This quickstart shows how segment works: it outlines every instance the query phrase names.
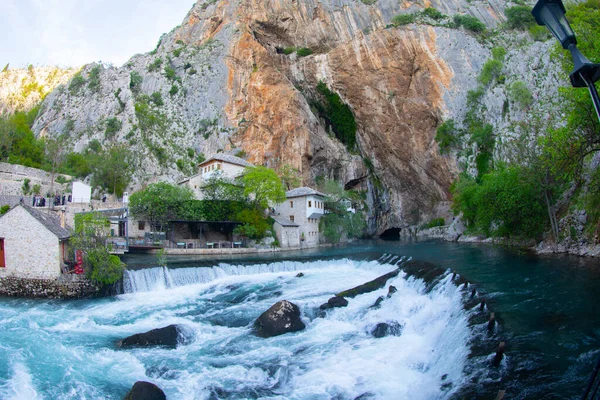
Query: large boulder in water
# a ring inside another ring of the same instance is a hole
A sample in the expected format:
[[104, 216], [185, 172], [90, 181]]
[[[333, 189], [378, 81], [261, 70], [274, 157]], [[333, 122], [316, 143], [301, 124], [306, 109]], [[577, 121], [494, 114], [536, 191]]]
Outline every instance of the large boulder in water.
[[166, 396], [163, 391], [159, 387], [152, 383], [144, 381], [137, 381], [133, 386], [130, 392], [126, 395], [125, 400], [166, 400]]
[[144, 333], [135, 334], [117, 342], [117, 347], [140, 347], [159, 346], [163, 346], [175, 348], [180, 340], [180, 329], [179, 325], [170, 325], [165, 327], [151, 330]]
[[300, 318], [300, 309], [294, 304], [286, 300], [283, 300], [276, 303], [258, 317], [254, 324], [257, 335], [265, 338], [302, 330], [306, 327]]

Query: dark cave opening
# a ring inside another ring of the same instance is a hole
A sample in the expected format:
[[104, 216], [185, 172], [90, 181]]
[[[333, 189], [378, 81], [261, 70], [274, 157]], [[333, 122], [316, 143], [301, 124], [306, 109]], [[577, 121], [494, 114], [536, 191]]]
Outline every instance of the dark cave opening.
[[388, 240], [399, 240], [401, 228], [390, 228], [383, 232], [380, 236], [381, 239]]

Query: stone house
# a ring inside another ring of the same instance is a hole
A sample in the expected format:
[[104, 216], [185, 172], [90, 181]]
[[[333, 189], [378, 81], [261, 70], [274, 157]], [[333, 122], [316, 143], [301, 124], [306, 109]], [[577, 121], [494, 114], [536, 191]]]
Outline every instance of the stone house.
[[216, 154], [198, 165], [198, 173], [182, 180], [177, 183], [180, 185], [186, 185], [192, 189], [197, 199], [203, 199], [202, 189], [210, 178], [217, 175], [223, 178], [233, 179], [241, 175], [246, 167], [253, 167], [254, 165], [236, 156], [225, 154]]
[[300, 247], [313, 247], [318, 245], [320, 237], [319, 230], [319, 220], [324, 214], [324, 206], [325, 195], [309, 187], [301, 187], [286, 192], [286, 201], [276, 206], [273, 215], [275, 221], [274, 228], [281, 247], [295, 247], [296, 241], [294, 234], [297, 233], [298, 241]]
[[68, 241], [71, 235], [70, 231], [64, 228], [64, 217], [60, 218], [54, 214], [39, 210], [26, 205], [16, 205], [0, 218], [0, 278], [11, 277], [37, 279], [51, 279], [58, 278], [61, 274], [61, 268], [68, 255], [67, 250]]

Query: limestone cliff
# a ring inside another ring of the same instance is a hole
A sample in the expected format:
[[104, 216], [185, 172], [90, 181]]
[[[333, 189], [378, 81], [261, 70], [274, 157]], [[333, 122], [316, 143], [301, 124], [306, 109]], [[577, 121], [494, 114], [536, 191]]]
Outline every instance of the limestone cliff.
[[[106, 143], [127, 141], [137, 154], [136, 184], [161, 179], [175, 180], [192, 171], [174, 165], [177, 159], [187, 166], [201, 153], [244, 151], [251, 162], [275, 168], [286, 163], [299, 170], [305, 184], [311, 184], [318, 175], [338, 179], [349, 187], [367, 189], [372, 232], [379, 234], [391, 228], [402, 228], [441, 214], [449, 197], [449, 186], [459, 171], [455, 155], [441, 155], [434, 139], [437, 126], [449, 117], [460, 120], [465, 113], [467, 92], [477, 86], [476, 78], [494, 45], [508, 44], [506, 81], [524, 78], [529, 86], [539, 85], [551, 93], [559, 83], [545, 65], [545, 60], [530, 50], [548, 45], [521, 37], [519, 47], [509, 47], [517, 35], [509, 34], [486, 40], [444, 23], [411, 24], [395, 28], [389, 24], [395, 15], [435, 7], [446, 14], [467, 13], [477, 16], [491, 28], [503, 22], [504, 1], [419, 1], [415, 2], [336, 0], [209, 0], [196, 3], [181, 25], [163, 37], [155, 52], [135, 56], [121, 68], [87, 65], [80, 74], [81, 86], [63, 85], [48, 96], [33, 129], [40, 135], [69, 134], [68, 146], [79, 152], [94, 138]], [[330, 131], [313, 106], [320, 99], [316, 87], [321, 80], [351, 108], [357, 125], [357, 148], [349, 151]], [[515, 122], [527, 118], [527, 112], [506, 111], [506, 86], [492, 87], [484, 96], [486, 118], [493, 120], [498, 136], [515, 134]], [[121, 122], [119, 133], [108, 136], [105, 124], [114, 117]], [[291, 49], [308, 48], [310, 54], [302, 57]], [[90, 84], [98, 75], [100, 84]]]

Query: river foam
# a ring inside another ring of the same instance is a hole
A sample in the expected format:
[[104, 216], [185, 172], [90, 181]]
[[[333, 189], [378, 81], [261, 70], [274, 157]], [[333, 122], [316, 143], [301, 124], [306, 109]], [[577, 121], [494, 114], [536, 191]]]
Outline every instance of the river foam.
[[[374, 399], [450, 399], [465, 378], [463, 373], [472, 334], [468, 325], [468, 312], [463, 309], [463, 294], [446, 273], [429, 292], [425, 284], [402, 273], [389, 281], [385, 288], [350, 299], [348, 307], [329, 310], [321, 316], [318, 307], [334, 294], [366, 282], [395, 269], [402, 257], [387, 255], [379, 261], [354, 261], [345, 259], [305, 262], [289, 261], [245, 266], [224, 264], [213, 267], [171, 269], [159, 268], [128, 272], [124, 286], [128, 293], [110, 299], [66, 302], [39, 302], [6, 311], [7, 319], [0, 321], [4, 333], [0, 333], [0, 357], [5, 360], [20, 345], [23, 349], [18, 363], [0, 365], [0, 398], [121, 398], [136, 380], [148, 380], [162, 387], [170, 399], [247, 398], [314, 399], [352, 399], [367, 393]], [[252, 334], [252, 325], [257, 316], [277, 301], [284, 298], [300, 306], [306, 330], [267, 339]], [[188, 343], [173, 349], [158, 348], [118, 350], [113, 343], [123, 337], [174, 323], [184, 325]], [[396, 324], [401, 327], [401, 334], [376, 339], [370, 332], [381, 322]], [[390, 283], [399, 290], [377, 308], [371, 308], [379, 296], [386, 296]], [[9, 330], [23, 333], [22, 339], [5, 340]]]

